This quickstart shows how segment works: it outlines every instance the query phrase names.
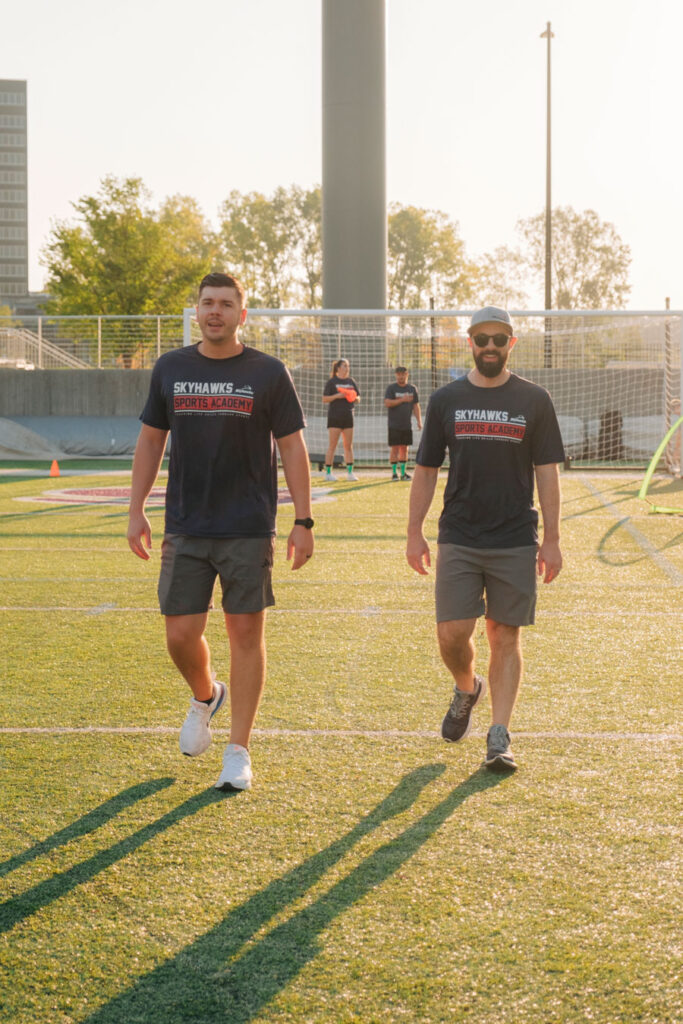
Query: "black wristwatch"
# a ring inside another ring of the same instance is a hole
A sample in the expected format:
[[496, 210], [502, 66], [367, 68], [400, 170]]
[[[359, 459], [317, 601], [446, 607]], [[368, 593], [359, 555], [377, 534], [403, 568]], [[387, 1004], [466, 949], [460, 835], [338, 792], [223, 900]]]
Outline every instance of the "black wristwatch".
[[309, 517], [305, 518], [298, 518], [294, 520], [294, 525], [302, 526], [308, 530], [312, 529], [314, 525], [314, 520]]

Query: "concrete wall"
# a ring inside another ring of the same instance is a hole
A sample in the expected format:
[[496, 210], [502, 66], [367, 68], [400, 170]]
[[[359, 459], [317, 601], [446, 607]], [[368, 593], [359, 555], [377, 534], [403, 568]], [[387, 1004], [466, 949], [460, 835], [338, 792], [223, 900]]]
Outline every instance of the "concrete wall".
[[35, 370], [31, 371], [3, 368], [0, 372], [0, 417], [87, 416], [111, 416], [138, 417], [145, 403], [149, 387], [151, 370]]

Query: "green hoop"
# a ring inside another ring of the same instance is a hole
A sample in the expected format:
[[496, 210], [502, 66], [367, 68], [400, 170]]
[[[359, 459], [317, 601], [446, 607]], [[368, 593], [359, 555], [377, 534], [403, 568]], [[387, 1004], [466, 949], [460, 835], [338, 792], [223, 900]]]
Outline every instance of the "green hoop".
[[649, 465], [638, 493], [638, 499], [647, 500], [651, 507], [651, 512], [667, 514], [683, 515], [683, 508], [670, 508], [653, 505], [646, 496], [653, 475], [663, 452], [676, 430], [683, 425], [683, 414], [671, 427], [667, 432], [657, 449]]

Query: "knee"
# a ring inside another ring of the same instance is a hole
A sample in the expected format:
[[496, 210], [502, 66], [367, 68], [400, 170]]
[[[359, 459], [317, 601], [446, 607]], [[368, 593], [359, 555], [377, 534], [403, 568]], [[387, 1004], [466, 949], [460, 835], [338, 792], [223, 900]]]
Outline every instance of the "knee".
[[183, 650], [197, 642], [201, 637], [203, 631], [197, 632], [196, 627], [181, 618], [169, 617], [166, 621], [166, 641], [168, 650], [171, 653]]
[[226, 616], [226, 625], [229, 639], [231, 646], [244, 649], [252, 649], [261, 645], [264, 639], [263, 618], [261, 613], [253, 615], [247, 614]]
[[465, 622], [446, 621], [437, 623], [437, 634], [439, 646], [442, 654], [456, 655], [469, 649], [473, 630], [469, 621]]
[[521, 632], [521, 628], [517, 626], [513, 626], [487, 619], [487, 634], [490, 646], [499, 649], [511, 649], [516, 648], [520, 645]]

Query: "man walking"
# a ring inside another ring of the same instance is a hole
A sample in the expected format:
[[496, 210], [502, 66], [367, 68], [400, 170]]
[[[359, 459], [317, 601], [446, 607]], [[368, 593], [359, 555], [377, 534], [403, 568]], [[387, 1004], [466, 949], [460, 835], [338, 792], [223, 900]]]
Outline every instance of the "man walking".
[[405, 366], [397, 366], [395, 370], [396, 381], [388, 385], [385, 392], [384, 404], [388, 411], [388, 443], [390, 447], [390, 459], [393, 481], [412, 479], [406, 471], [408, 449], [412, 444], [412, 415], [416, 418], [418, 428], [422, 429], [422, 420], [418, 392], [414, 385], [408, 383], [409, 372]]
[[148, 560], [153, 539], [144, 507], [159, 470], [170, 431], [171, 448], [158, 593], [170, 656], [193, 692], [189, 711], [180, 733], [180, 750], [190, 757], [203, 753], [211, 743], [210, 721], [226, 700], [226, 685], [214, 678], [205, 632], [216, 576], [221, 578], [223, 609], [230, 651], [230, 736], [216, 788], [228, 790], [250, 789], [252, 778], [249, 742], [265, 681], [266, 662], [265, 631], [266, 608], [274, 603], [271, 581], [278, 491], [276, 445], [294, 507], [294, 524], [287, 540], [287, 557], [298, 570], [313, 554], [309, 461], [303, 436], [304, 416], [291, 378], [282, 361], [242, 344], [238, 335], [247, 313], [243, 286], [232, 276], [212, 272], [200, 282], [197, 311], [201, 342], [162, 355], [155, 364], [133, 463], [128, 541], [133, 554]]
[[[490, 305], [474, 313], [468, 331], [475, 367], [466, 375], [437, 390], [431, 397], [411, 488], [406, 558], [413, 569], [424, 576], [431, 563], [429, 546], [423, 534], [423, 524], [433, 498], [439, 470], [448, 451], [450, 462], [439, 529], [435, 587], [437, 632], [441, 657], [455, 680], [454, 696], [442, 724], [442, 738], [456, 743], [470, 732], [472, 710], [485, 694], [487, 680], [475, 672], [474, 628], [478, 617], [485, 613], [490, 655], [488, 670], [492, 716], [484, 765], [495, 771], [511, 771], [517, 767], [510, 746], [509, 726], [522, 675], [521, 627], [534, 623], [537, 572], [547, 584], [557, 576], [563, 563], [559, 545], [560, 493], [558, 465], [565, 457], [558, 423], [549, 395], [544, 389], [510, 372], [505, 364], [516, 341], [508, 312]], [[538, 544], [538, 516], [533, 503], [535, 477], [543, 523], [542, 541]]]

